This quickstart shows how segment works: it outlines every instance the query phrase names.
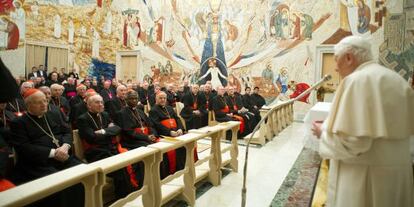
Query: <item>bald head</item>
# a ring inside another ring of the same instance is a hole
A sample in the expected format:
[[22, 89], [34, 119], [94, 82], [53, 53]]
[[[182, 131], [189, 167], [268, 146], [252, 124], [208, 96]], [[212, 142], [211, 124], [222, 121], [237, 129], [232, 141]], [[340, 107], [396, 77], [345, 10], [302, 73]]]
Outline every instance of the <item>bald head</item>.
[[193, 94], [197, 94], [199, 91], [199, 87], [200, 89], [199, 85], [195, 84], [194, 83], [191, 87], [192, 92]]
[[224, 95], [225, 91], [225, 88], [223, 86], [219, 86], [218, 88], [217, 86], [217, 94], [221, 96]]
[[98, 94], [94, 94], [96, 95], [93, 95], [87, 99], [87, 105], [89, 112], [96, 113], [100, 113], [104, 111], [104, 105], [102, 97]]
[[167, 96], [165, 92], [161, 91], [160, 91], [156, 93], [156, 104], [158, 105], [165, 106], [166, 104]]
[[33, 115], [38, 116], [43, 116], [47, 111], [47, 107], [48, 103], [45, 94], [41, 91], [40, 90], [36, 92], [29, 96], [24, 99], [28, 112]]

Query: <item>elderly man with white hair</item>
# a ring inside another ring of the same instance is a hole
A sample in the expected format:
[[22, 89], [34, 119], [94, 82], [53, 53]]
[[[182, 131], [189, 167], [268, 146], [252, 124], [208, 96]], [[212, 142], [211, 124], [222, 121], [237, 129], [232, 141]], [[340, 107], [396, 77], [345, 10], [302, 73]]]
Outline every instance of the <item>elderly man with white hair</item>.
[[54, 105], [60, 109], [66, 116], [69, 116], [70, 110], [70, 106], [68, 100], [64, 97], [62, 96], [64, 89], [64, 88], [62, 85], [58, 84], [53, 84], [50, 86], [51, 92], [51, 98], [50, 103]]
[[[55, 111], [48, 111], [48, 103], [44, 94], [39, 89], [29, 89], [24, 94], [24, 98], [27, 108], [27, 113], [11, 122], [10, 127], [12, 134], [11, 144], [15, 147], [18, 158], [13, 174], [13, 183], [20, 184], [63, 170], [81, 163], [80, 161], [73, 156], [71, 152], [72, 144], [72, 137], [71, 130], [62, 120], [59, 113]], [[83, 191], [81, 185], [76, 185], [42, 201], [38, 206], [83, 206]]]
[[[113, 123], [110, 118], [108, 113], [104, 111], [104, 103], [103, 99], [99, 94], [95, 94], [87, 99], [87, 112], [82, 114], [78, 119], [77, 122], [79, 130], [79, 135], [83, 144], [85, 158], [89, 162], [94, 162], [114, 155], [119, 154], [116, 143], [116, 136], [121, 134], [121, 128]], [[110, 174], [110, 176], [114, 178], [115, 194], [117, 199], [121, 198], [127, 195], [134, 190], [134, 186], [130, 183], [128, 174], [126, 169], [122, 169]]]
[[119, 85], [116, 90], [116, 97], [113, 98], [106, 102], [105, 103], [105, 109], [109, 114], [111, 118], [111, 119], [115, 121], [116, 117], [116, 113], [127, 106], [126, 99], [126, 97], [127, 89], [125, 85]]
[[23, 82], [21, 86], [20, 87], [20, 96], [17, 98], [13, 100], [8, 102], [7, 105], [6, 109], [14, 113], [15, 116], [21, 116], [25, 113], [26, 109], [25, 102], [24, 104], [23, 98], [23, 94], [28, 90], [34, 87], [33, 83], [31, 82]]
[[358, 207], [372, 206], [381, 207], [393, 206], [410, 207], [414, 206], [413, 175], [410, 153], [409, 137], [414, 134], [414, 92], [403, 78], [393, 71], [374, 62], [369, 41], [357, 36], [351, 36], [343, 39], [335, 47], [335, 58], [338, 72], [343, 79], [338, 87], [329, 116], [320, 127], [316, 122], [312, 130], [315, 135], [320, 138], [320, 154], [323, 158], [330, 159], [330, 165], [328, 183], [328, 201], [327, 206], [343, 207], [347, 206]]

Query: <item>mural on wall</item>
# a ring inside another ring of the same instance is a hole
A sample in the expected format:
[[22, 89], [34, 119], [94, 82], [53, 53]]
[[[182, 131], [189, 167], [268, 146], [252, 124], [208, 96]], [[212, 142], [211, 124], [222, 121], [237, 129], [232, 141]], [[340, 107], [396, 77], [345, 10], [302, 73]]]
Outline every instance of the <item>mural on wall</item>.
[[394, 70], [398, 73], [404, 78], [411, 84], [413, 84], [414, 74], [414, 8], [404, 10], [404, 13], [395, 14], [391, 14], [389, 18], [387, 18], [384, 43], [380, 46], [380, 63]]
[[[264, 0], [260, 1], [248, 0], [181, 0], [138, 0], [134, 1], [124, 0], [41, 0], [37, 1], [27, 0], [20, 6], [10, 0], [12, 4], [6, 15], [17, 28], [22, 24], [24, 29], [23, 38], [34, 42], [60, 44], [69, 48], [69, 67], [78, 70], [81, 76], [85, 76], [98, 69], [102, 63], [115, 64], [117, 51], [140, 50], [142, 55], [143, 73], [146, 80], [158, 81], [164, 84], [172, 82], [178, 83], [187, 80], [192, 83], [204, 83], [210, 80], [215, 87], [220, 86], [232, 85], [240, 91], [247, 87], [259, 86], [264, 97], [274, 97], [281, 93], [289, 97], [296, 89], [292, 83], [310, 85], [314, 78], [313, 63], [313, 49], [337, 32], [341, 15], [334, 15], [339, 5], [343, 6], [349, 30], [361, 35], [371, 35], [381, 27], [379, 21], [384, 15], [378, 13], [380, 9], [375, 7], [375, 2], [371, 0], [345, 1], [336, 2], [328, 0], [317, 1], [303, 0]], [[8, 21], [2, 16], [0, 23]], [[4, 39], [4, 31], [0, 37]]]
[[26, 14], [21, 1], [17, 0], [12, 1], [10, 0], [0, 1], [0, 50], [14, 50], [20, 47], [23, 47], [25, 39], [26, 29], [25, 22], [26, 24]]

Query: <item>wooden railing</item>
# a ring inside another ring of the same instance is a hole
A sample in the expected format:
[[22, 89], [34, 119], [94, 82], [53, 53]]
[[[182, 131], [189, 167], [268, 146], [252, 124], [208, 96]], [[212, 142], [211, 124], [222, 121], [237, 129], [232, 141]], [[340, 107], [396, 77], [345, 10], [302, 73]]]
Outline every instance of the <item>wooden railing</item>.
[[[144, 178], [143, 187], [127, 196], [112, 203], [111, 206], [123, 206], [129, 202], [133, 202], [137, 206], [160, 206], [175, 198], [181, 198], [191, 206], [195, 206], [195, 184], [205, 178], [215, 186], [220, 185], [221, 181], [221, 166], [228, 164], [236, 173], [238, 168], [237, 132], [239, 127], [239, 122], [229, 122], [210, 127], [208, 132], [191, 132], [175, 138], [168, 138], [164, 139], [160, 142], [136, 149], [88, 164], [82, 164], [16, 187], [4, 192], [0, 193], [1, 206], [20, 206], [32, 203], [75, 184], [79, 183], [83, 183], [85, 187], [85, 206], [104, 206], [103, 191], [104, 186], [108, 185], [107, 175], [112, 172], [124, 168], [129, 165], [139, 162], [144, 162]], [[163, 158], [163, 153], [182, 147], [186, 150], [186, 159], [185, 168], [161, 180], [160, 177], [160, 164]], [[193, 152], [197, 142], [201, 139], [211, 140], [211, 147], [209, 155], [195, 163], [194, 162]], [[221, 148], [221, 139], [223, 139], [227, 130], [233, 130], [233, 137], [232, 146], [225, 148]], [[222, 153], [230, 152], [230, 160], [222, 161]], [[81, 147], [80, 141], [75, 130], [74, 137], [77, 143], [74, 147]], [[77, 154], [82, 151], [74, 149]], [[207, 167], [204, 166], [208, 163]]]
[[85, 206], [97, 206], [95, 200], [95, 189], [98, 182], [98, 168], [85, 164], [81, 164], [76, 166], [38, 179], [18, 186], [16, 187], [0, 193], [0, 206], [22, 206], [27, 205], [51, 195], [76, 184], [81, 183], [84, 185], [85, 193]]
[[[247, 172], [249, 149], [249, 144], [258, 140], [259, 144], [264, 144], [265, 140], [263, 140], [265, 134], [271, 136], [271, 132], [274, 136], [275, 135], [288, 125], [293, 122], [293, 103], [299, 100], [321, 85], [323, 83], [331, 79], [333, 77], [330, 75], [325, 75], [325, 77], [303, 92], [295, 98], [284, 102], [277, 103], [273, 106], [270, 107], [269, 111], [264, 114], [259, 122], [253, 130], [251, 134], [247, 135], [245, 139], [247, 144], [245, 154], [245, 161], [243, 169], [243, 178], [242, 197], [241, 206], [244, 207], [246, 206], [246, 194], [247, 190], [246, 185]], [[255, 137], [256, 132], [263, 133], [262, 136]], [[263, 128], [267, 131], [264, 133], [262, 127], [268, 123], [270, 124]], [[270, 121], [268, 120], [270, 117]]]
[[110, 206], [122, 206], [131, 201], [142, 195], [142, 201], [145, 206], [154, 206], [155, 200], [155, 196], [153, 190], [153, 181], [151, 177], [153, 170], [152, 170], [158, 151], [154, 149], [145, 147], [141, 147], [136, 149], [128, 151], [124, 153], [94, 162], [89, 164], [89, 165], [98, 169], [98, 185], [95, 189], [94, 195], [95, 201], [96, 206], [103, 206], [103, 188], [107, 183], [107, 175], [112, 172], [124, 168], [129, 165], [137, 163], [143, 160], [144, 164], [144, 179], [142, 188], [139, 190], [130, 194], [126, 197], [115, 202]]

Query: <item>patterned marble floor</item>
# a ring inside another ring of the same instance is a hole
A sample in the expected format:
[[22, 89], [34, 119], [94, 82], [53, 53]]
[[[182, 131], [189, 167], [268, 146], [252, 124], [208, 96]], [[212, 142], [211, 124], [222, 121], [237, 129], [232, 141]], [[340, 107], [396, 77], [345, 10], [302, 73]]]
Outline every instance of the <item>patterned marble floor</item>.
[[[292, 179], [289, 174], [297, 159], [299, 154], [303, 154], [308, 157], [309, 150], [303, 150], [306, 140], [304, 134], [305, 127], [303, 123], [294, 122], [292, 125], [282, 131], [279, 135], [262, 147], [252, 147], [249, 151], [249, 160], [247, 180], [247, 201], [246, 206], [251, 207], [272, 206], [285, 206], [286, 199], [280, 197], [280, 202], [276, 205], [274, 200], [280, 188], [283, 189], [287, 187], [284, 183], [285, 178]], [[239, 173], [229, 171], [227, 175], [223, 177], [222, 182], [220, 186], [214, 187], [207, 183], [203, 183], [197, 187], [197, 195], [196, 206], [201, 207], [236, 207], [241, 206], [241, 192], [243, 176], [243, 171], [245, 151], [245, 146], [239, 146]], [[187, 206], [183, 203], [174, 201], [167, 204], [166, 206]], [[308, 165], [312, 166], [316, 163], [302, 161], [303, 165]], [[287, 192], [283, 195], [290, 195], [290, 192]], [[307, 185], [305, 181], [303, 185]]]

